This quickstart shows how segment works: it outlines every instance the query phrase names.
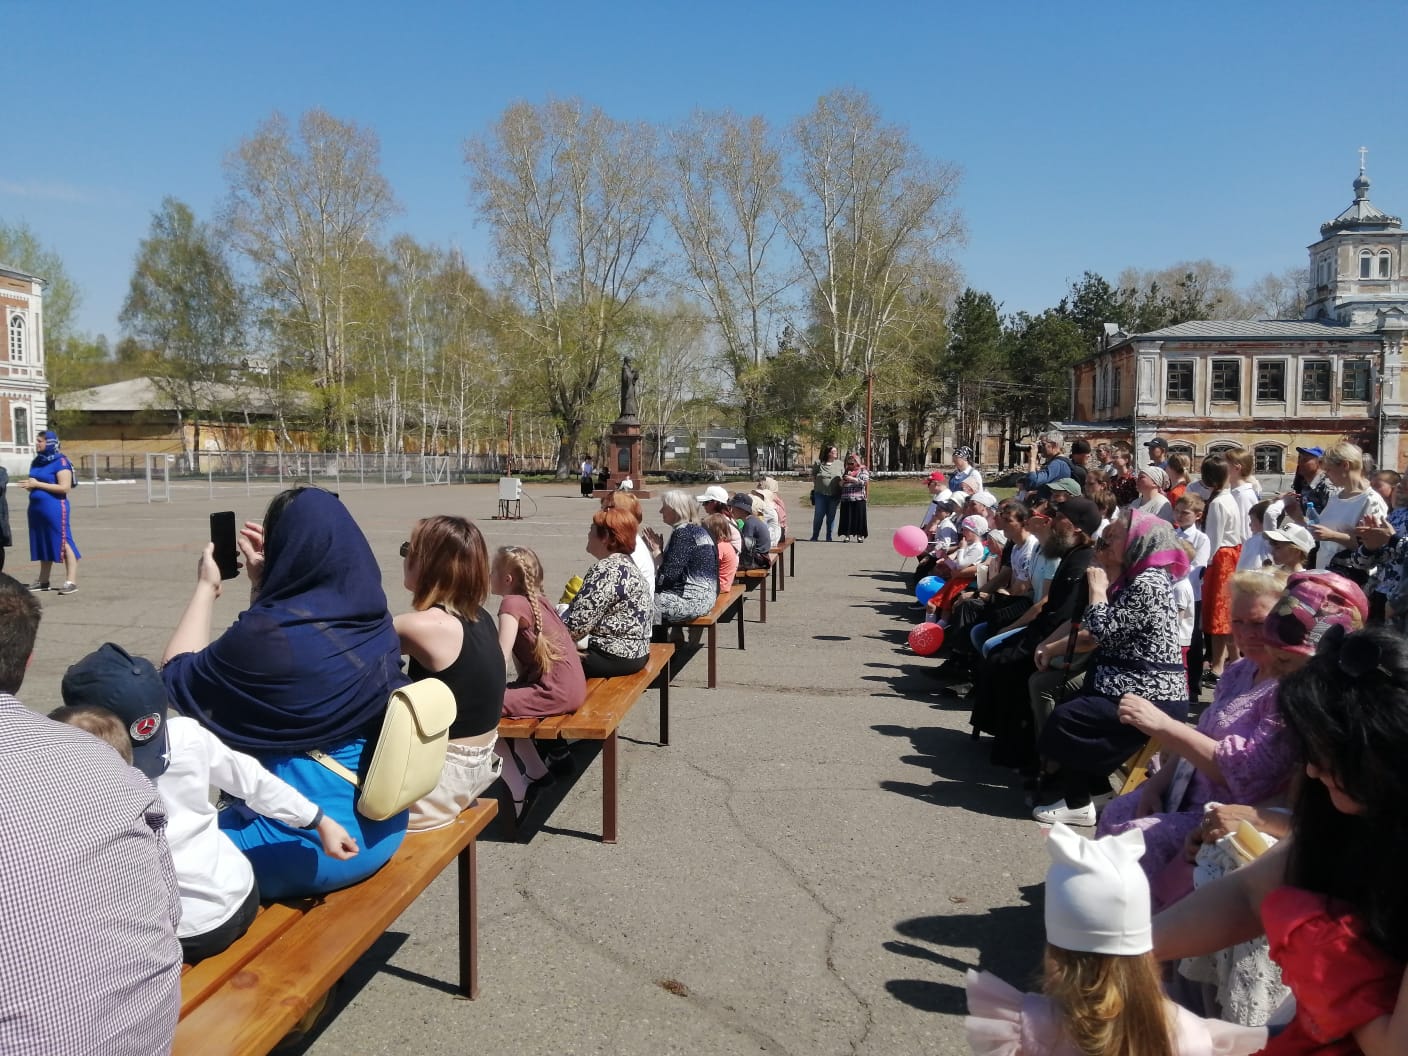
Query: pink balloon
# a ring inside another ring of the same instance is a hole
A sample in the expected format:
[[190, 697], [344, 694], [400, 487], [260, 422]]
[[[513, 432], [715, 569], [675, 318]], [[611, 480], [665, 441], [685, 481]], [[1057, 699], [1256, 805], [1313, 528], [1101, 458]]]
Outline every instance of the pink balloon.
[[895, 530], [893, 537], [892, 544], [896, 552], [904, 557], [916, 557], [925, 552], [929, 544], [929, 540], [925, 532], [917, 526], [908, 525]]
[[913, 652], [921, 656], [932, 656], [941, 648], [944, 640], [944, 628], [937, 624], [927, 622], [916, 625], [909, 634], [908, 641]]

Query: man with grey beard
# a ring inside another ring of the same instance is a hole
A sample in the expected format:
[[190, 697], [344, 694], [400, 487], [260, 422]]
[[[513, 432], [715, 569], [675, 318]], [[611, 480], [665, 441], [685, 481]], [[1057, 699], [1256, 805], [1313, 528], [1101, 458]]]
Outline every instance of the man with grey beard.
[[1082, 615], [1088, 598], [1084, 577], [1094, 558], [1093, 538], [1101, 523], [1101, 512], [1093, 502], [1081, 496], [1052, 509], [1052, 531], [1042, 550], [1047, 557], [1061, 556], [1061, 562], [1048, 587], [1046, 601], [1037, 617], [1017, 636], [990, 653], [979, 668], [971, 699], [974, 705], [971, 721], [975, 740], [982, 732], [994, 735], [992, 763], [1025, 770], [1036, 768], [1035, 731], [1028, 693], [1028, 680], [1035, 672], [1034, 649], [1066, 621]]

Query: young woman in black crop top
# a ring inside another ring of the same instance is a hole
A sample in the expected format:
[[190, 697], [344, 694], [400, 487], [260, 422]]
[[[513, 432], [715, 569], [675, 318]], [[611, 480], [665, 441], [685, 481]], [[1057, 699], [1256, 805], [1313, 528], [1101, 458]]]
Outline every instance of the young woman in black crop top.
[[500, 764], [494, 749], [506, 682], [506, 668], [493, 618], [482, 607], [488, 595], [489, 571], [487, 548], [477, 527], [468, 519], [441, 515], [418, 521], [401, 551], [404, 562], [404, 585], [412, 594], [413, 611], [393, 618], [412, 679], [435, 677], [446, 683], [455, 695], [458, 713], [450, 731], [452, 741], [440, 788], [418, 806], [431, 823], [419, 824], [417, 807], [412, 810], [411, 828], [429, 828], [447, 822], [499, 776]]

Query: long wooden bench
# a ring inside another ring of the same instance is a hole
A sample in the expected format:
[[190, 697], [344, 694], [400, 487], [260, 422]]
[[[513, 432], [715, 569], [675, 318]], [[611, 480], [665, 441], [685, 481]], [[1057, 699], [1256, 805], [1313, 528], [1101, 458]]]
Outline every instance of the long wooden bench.
[[187, 970], [182, 978], [182, 1008], [173, 1053], [206, 1056], [256, 1056], [270, 1052], [375, 942], [451, 861], [458, 860], [459, 944], [459, 990], [465, 998], [478, 996], [476, 839], [498, 812], [497, 800], [481, 797], [451, 824], [433, 831], [409, 833], [391, 861], [373, 876], [354, 886], [316, 898], [271, 904], [260, 911], [249, 931], [226, 951]]
[[784, 554], [790, 555], [789, 559], [790, 567], [788, 574], [789, 578], [795, 578], [796, 574], [796, 536], [788, 536], [782, 540], [770, 552], [777, 555], [780, 563]]
[[1157, 738], [1149, 738], [1144, 745], [1127, 760], [1119, 769], [1122, 780], [1118, 794], [1123, 795], [1139, 787], [1148, 777], [1148, 766], [1162, 748]]
[[791, 577], [795, 579], [795, 538], [790, 536], [783, 539], [769, 551], [773, 558], [774, 587], [772, 600], [776, 601], [776, 596], [779, 589], [785, 592], [788, 575], [787, 570], [787, 554], [791, 552]]
[[[767, 607], [768, 603], [767, 584], [773, 572], [770, 568], [758, 568], [737, 571], [735, 578], [735, 584], [741, 583], [749, 591], [757, 589], [759, 601], [759, 623], [765, 624], [767, 620]], [[772, 586], [775, 593], [775, 580]]]
[[645, 691], [653, 685], [659, 689], [661, 744], [668, 745], [668, 701], [671, 660], [675, 651], [674, 644], [651, 644], [649, 662], [641, 671], [628, 675], [588, 680], [585, 703], [575, 713], [544, 718], [502, 718], [498, 728], [500, 738], [529, 738], [547, 740], [565, 738], [603, 741], [603, 843], [617, 843], [618, 765], [618, 746], [617, 727]]
[[706, 645], [707, 653], [707, 687], [713, 690], [717, 685], [717, 624], [727, 622], [731, 613], [736, 624], [738, 648], [742, 652], [745, 648], [745, 627], [743, 604], [747, 591], [742, 585], [734, 584], [727, 593], [719, 596], [710, 613], [692, 620], [668, 625], [672, 627], [707, 627]]

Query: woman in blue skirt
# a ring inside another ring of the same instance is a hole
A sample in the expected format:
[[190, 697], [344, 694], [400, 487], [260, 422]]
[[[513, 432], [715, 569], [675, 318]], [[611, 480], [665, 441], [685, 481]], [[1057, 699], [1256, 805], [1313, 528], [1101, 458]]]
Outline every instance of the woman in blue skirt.
[[31, 559], [39, 563], [39, 577], [29, 588], [38, 592], [51, 590], [51, 568], [56, 561], [62, 563], [66, 578], [57, 591], [60, 595], [72, 594], [78, 589], [76, 580], [80, 555], [73, 538], [71, 523], [71, 507], [68, 495], [76, 481], [74, 469], [68, 458], [60, 452], [57, 434], [50, 429], [36, 436], [36, 454], [31, 464], [29, 477], [21, 484], [30, 494], [28, 513]]
[[315, 895], [351, 885], [376, 872], [397, 851], [409, 819], [404, 811], [384, 821], [371, 821], [356, 812], [357, 787], [309, 754], [316, 749], [364, 778], [391, 693], [409, 682], [400, 669], [400, 645], [389, 615], [378, 566], [362, 531], [335, 495], [309, 486], [281, 493], [271, 502], [262, 525], [247, 522], [238, 542], [251, 583], [251, 604], [217, 640], [210, 641], [211, 619], [222, 581], [209, 544], [202, 555], [195, 592], [167, 647], [162, 675], [176, 710], [195, 719], [231, 747], [254, 756], [270, 771], [314, 801], [356, 839], [360, 852], [343, 861], [324, 853], [316, 830], [293, 828], [236, 806], [221, 812], [221, 827], [251, 861], [262, 898], [277, 899]]

